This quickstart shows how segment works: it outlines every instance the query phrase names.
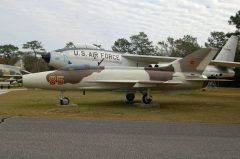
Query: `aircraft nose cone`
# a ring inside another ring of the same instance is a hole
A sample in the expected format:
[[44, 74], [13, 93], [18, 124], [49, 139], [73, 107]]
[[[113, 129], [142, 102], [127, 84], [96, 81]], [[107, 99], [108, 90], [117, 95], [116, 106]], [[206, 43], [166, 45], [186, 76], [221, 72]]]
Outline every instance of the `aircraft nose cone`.
[[42, 60], [43, 58], [45, 62], [46, 61], [48, 64], [50, 62], [51, 54], [49, 53], [42, 55]]

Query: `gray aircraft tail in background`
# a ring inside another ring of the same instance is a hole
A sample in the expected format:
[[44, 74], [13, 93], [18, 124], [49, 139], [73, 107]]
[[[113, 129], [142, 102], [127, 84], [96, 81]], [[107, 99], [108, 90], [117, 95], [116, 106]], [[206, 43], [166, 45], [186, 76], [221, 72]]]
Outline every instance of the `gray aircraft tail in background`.
[[235, 58], [235, 55], [238, 44], [238, 36], [231, 36], [221, 50], [217, 56], [214, 60], [214, 61], [229, 62], [233, 62]]
[[212, 60], [209, 66], [208, 66], [204, 72], [205, 75], [211, 78], [230, 78], [234, 77], [235, 73], [234, 68], [236, 67], [240, 67], [240, 63], [234, 61], [238, 44], [238, 36], [231, 36], [221, 50], [214, 60]]

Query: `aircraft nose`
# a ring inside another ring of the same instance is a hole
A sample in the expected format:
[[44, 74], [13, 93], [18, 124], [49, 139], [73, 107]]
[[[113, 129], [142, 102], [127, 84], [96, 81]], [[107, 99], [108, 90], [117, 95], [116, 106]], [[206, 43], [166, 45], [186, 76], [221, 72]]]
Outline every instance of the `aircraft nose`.
[[42, 55], [42, 60], [43, 58], [45, 62], [46, 61], [48, 64], [50, 62], [51, 54], [49, 53]]

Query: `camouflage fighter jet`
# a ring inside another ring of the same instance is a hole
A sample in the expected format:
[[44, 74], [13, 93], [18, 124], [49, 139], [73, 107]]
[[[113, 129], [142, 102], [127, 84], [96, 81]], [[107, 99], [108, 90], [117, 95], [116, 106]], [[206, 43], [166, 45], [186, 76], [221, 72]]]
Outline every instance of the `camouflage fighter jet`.
[[[52, 66], [56, 68], [60, 68], [66, 66], [72, 65], [76, 65], [89, 64], [93, 66], [117, 66], [138, 67], [159, 67], [168, 65], [172, 61], [178, 60], [181, 58], [174, 57], [156, 56], [136, 55], [125, 53], [121, 53], [110, 51], [102, 50], [98, 48], [92, 46], [86, 45], [77, 46], [72, 48], [65, 48], [53, 51], [42, 56], [43, 59]], [[234, 59], [238, 42], [238, 36], [232, 36], [227, 42], [223, 48], [218, 55], [216, 59], [211, 61], [209, 66], [207, 66], [203, 74], [209, 77], [224, 78], [232, 77], [236, 74], [233, 69], [235, 67], [240, 67], [240, 63], [234, 62], [233, 63]]]
[[206, 76], [202, 75], [203, 72], [213, 57], [216, 55], [217, 51], [213, 49], [205, 48], [204, 49], [200, 49], [182, 59], [172, 62], [169, 66], [155, 68], [145, 67], [119, 67], [95, 66], [85, 65], [69, 66], [59, 69], [59, 70], [23, 75], [23, 83], [24, 87], [58, 90], [61, 92], [60, 104], [65, 105], [69, 104], [69, 99], [63, 96], [63, 92], [67, 90], [106, 90], [123, 91], [127, 92], [126, 99], [130, 102], [134, 101], [136, 91], [140, 91], [143, 95], [142, 99], [143, 103], [148, 104], [153, 100], [149, 90], [173, 91], [182, 90], [190, 90], [204, 88], [210, 80]]

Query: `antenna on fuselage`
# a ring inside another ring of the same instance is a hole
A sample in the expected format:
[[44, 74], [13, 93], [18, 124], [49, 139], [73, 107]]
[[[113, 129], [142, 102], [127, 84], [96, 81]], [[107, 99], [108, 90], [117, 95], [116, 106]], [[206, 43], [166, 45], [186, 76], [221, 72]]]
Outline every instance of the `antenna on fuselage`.
[[98, 61], [98, 65], [99, 67], [104, 60], [104, 57], [99, 63]]

